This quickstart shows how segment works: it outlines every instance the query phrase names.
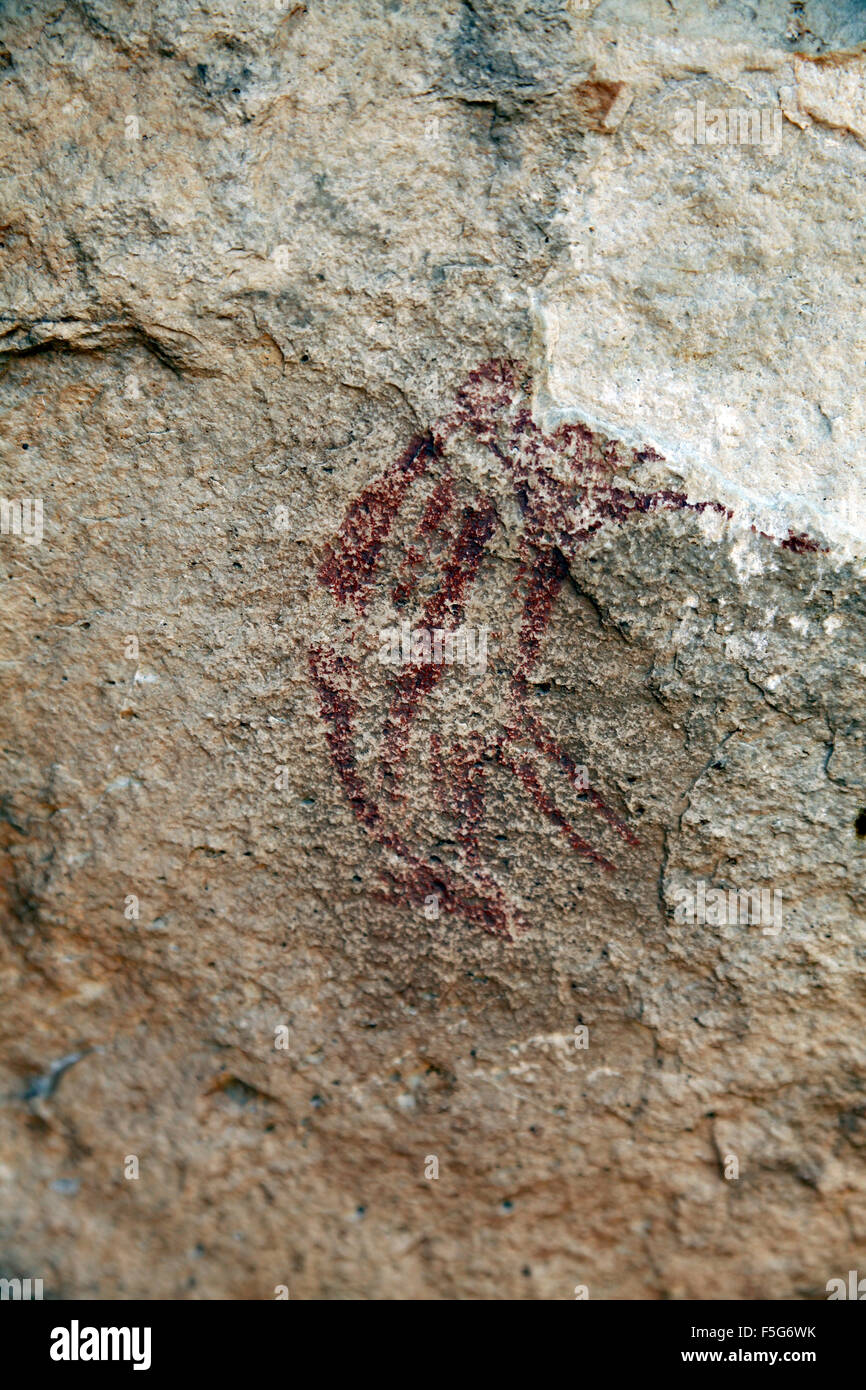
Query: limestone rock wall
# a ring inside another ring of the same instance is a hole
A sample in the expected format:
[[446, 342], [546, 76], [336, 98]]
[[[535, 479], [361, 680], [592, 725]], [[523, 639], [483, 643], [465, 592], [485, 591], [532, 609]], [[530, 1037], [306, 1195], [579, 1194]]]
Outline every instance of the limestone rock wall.
[[0, 656], [3, 686], [0, 809], [0, 1275], [41, 1277], [56, 1297], [405, 1299], [825, 1298], [826, 1281], [862, 1264], [866, 1227], [864, 608], [863, 281], [866, 14], [858, 3], [589, 0], [223, 0], [192, 6], [170, 0], [10, 1], [0, 15], [3, 166], [0, 315]]

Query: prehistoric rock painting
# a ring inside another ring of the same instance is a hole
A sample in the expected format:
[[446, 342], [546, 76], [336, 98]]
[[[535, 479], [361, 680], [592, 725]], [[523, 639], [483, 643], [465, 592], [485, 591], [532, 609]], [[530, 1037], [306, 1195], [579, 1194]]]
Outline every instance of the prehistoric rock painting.
[[[530, 680], [552, 612], [578, 548], [605, 526], [624, 526], [634, 517], [665, 510], [728, 511], [715, 501], [690, 503], [683, 494], [665, 489], [644, 494], [621, 483], [630, 467], [661, 457], [649, 449], [632, 452], [578, 424], [563, 424], [550, 436], [533, 421], [518, 364], [492, 360], [472, 372], [458, 393], [455, 407], [424, 436], [414, 438], [399, 457], [353, 501], [319, 568], [318, 583], [332, 594], [341, 614], [352, 617], [347, 641], [315, 644], [308, 657], [332, 761], [356, 817], [387, 852], [381, 871], [387, 900], [417, 907], [434, 898], [440, 911], [458, 915], [492, 935], [511, 940], [527, 923], [483, 859], [479, 844], [492, 768], [502, 769], [541, 815], [558, 828], [574, 855], [603, 872], [614, 871], [614, 861], [579, 831], [543, 784], [545, 763], [563, 773], [574, 795], [628, 847], [639, 843], [632, 829], [588, 780], [569, 751], [553, 738], [532, 708]], [[439, 811], [451, 819], [458, 852], [449, 866], [408, 824], [403, 786], [410, 745], [422, 709], [448, 668], [426, 659], [389, 669], [362, 651], [374, 635], [372, 612], [415, 612], [415, 627], [453, 631], [461, 624], [487, 550], [503, 523], [501, 486], [497, 498], [471, 481], [484, 469], [463, 470], [459, 502], [453, 462], [464, 449], [477, 451], [517, 506], [518, 560], [515, 587], [518, 615], [515, 651], [495, 723], [446, 740], [435, 727], [429, 733], [428, 764]], [[360, 763], [361, 719], [368, 726], [373, 684], [384, 690], [375, 761], [363, 770]], [[416, 512], [403, 539], [393, 543], [398, 519], [404, 519], [412, 501]], [[811, 544], [805, 537], [790, 537], [784, 544], [795, 550]], [[433, 565], [433, 582], [423, 593], [422, 572]]]

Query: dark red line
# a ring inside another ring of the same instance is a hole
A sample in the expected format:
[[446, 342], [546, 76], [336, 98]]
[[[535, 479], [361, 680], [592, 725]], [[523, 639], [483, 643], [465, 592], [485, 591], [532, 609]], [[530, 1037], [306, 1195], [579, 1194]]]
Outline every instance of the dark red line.
[[330, 590], [339, 603], [351, 602], [359, 613], [365, 612], [367, 596], [382, 549], [398, 512], [412, 483], [421, 476], [438, 452], [431, 436], [415, 438], [400, 458], [377, 480], [365, 487], [348, 509], [334, 545], [328, 547], [318, 573], [319, 583]]
[[590, 859], [606, 870], [611, 871], [615, 870], [615, 865], [592, 847], [584, 838], [580, 836], [544, 790], [535, 772], [527, 762], [517, 763], [500, 753], [500, 760], [503, 766], [513, 773], [526, 786], [539, 809], [561, 830], [572, 848], [583, 857]]
[[[465, 510], [463, 523], [443, 573], [440, 588], [427, 602], [420, 625], [427, 629], [453, 630], [462, 621], [462, 600], [467, 587], [475, 578], [486, 544], [494, 530], [497, 518], [493, 504], [485, 500], [479, 507]], [[401, 775], [412, 723], [424, 698], [439, 683], [444, 667], [431, 661], [421, 664], [411, 664], [398, 676], [385, 726], [383, 742], [382, 775], [398, 781]]]

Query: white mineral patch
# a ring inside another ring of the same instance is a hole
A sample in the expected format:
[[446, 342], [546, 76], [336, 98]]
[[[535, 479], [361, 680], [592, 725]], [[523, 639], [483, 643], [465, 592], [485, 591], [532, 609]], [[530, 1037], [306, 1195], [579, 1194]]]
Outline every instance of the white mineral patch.
[[[590, 158], [560, 220], [569, 246], [536, 298], [540, 371], [537, 407], [548, 425], [579, 418], [633, 445], [649, 444], [661, 453], [692, 499], [716, 498], [734, 509], [738, 519], [778, 535], [806, 531], [841, 554], [866, 555], [866, 395], [866, 278], [863, 274], [866, 153], [858, 137], [866, 131], [866, 58], [847, 54], [839, 67], [792, 56], [771, 32], [761, 56], [745, 51], [735, 25], [728, 39], [716, 13], [711, 28], [703, 5], [677, 6], [677, 22], [654, 5], [638, 28], [634, 8], [603, 4], [589, 17], [584, 40], [596, 55], [596, 79], [629, 81], [634, 98], [615, 135], [593, 134]], [[675, 69], [680, 81], [662, 82]]]

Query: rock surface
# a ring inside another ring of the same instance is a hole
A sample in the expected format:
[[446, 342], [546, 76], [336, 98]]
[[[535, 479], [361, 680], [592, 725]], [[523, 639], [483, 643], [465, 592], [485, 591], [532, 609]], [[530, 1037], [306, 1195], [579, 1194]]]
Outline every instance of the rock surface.
[[[43, 501], [43, 535], [0, 534], [3, 735], [0, 834], [0, 1275], [40, 1277], [61, 1298], [434, 1298], [825, 1298], [826, 1282], [863, 1263], [866, 1221], [864, 609], [863, 284], [866, 17], [860, 4], [602, 0], [214, 2], [12, 0], [0, 17], [3, 134], [0, 496]], [[487, 660], [383, 664], [383, 632], [484, 632]], [[736, 893], [763, 891], [760, 920], [744, 920]]]

